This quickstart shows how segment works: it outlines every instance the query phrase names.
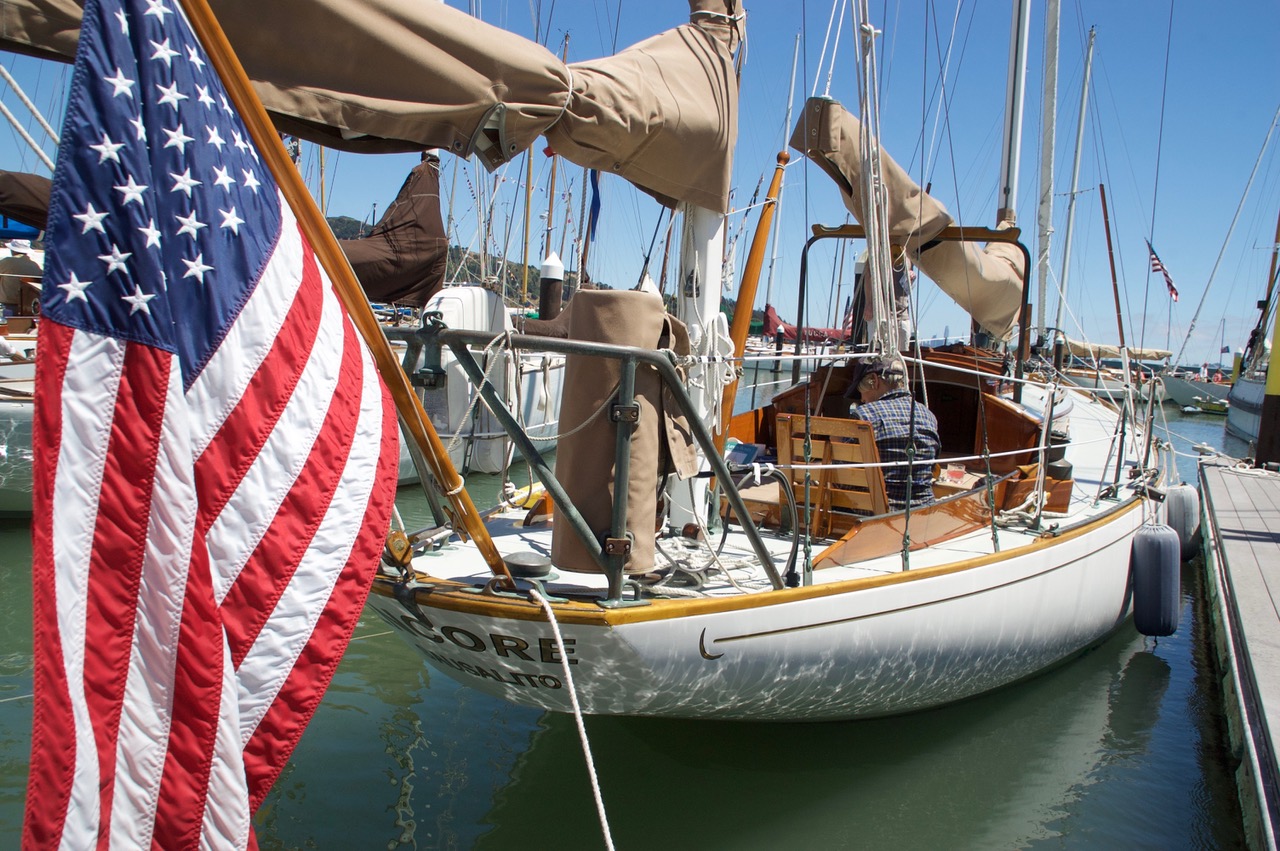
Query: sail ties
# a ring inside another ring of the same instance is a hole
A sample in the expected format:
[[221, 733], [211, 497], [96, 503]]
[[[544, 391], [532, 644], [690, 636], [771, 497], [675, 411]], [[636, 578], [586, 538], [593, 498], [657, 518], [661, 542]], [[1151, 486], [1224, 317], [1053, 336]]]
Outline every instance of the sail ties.
[[564, 99], [559, 111], [554, 118], [547, 125], [543, 132], [544, 134], [554, 126], [558, 124], [568, 113], [574, 99], [576, 90], [573, 67], [567, 64], [565, 66], [567, 87]]

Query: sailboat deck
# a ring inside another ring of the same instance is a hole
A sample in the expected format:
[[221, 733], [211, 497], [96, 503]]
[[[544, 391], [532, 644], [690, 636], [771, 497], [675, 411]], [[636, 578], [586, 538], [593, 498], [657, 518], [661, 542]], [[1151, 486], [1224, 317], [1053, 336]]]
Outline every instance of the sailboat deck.
[[[654, 573], [637, 578], [649, 596], [720, 597], [768, 591], [772, 586], [742, 530], [731, 529], [719, 554], [711, 552], [719, 544], [720, 532], [714, 529], [710, 546], [674, 536], [659, 540]], [[988, 527], [908, 553], [906, 558], [899, 552], [851, 564], [823, 567], [812, 572], [813, 584], [835, 583], [957, 563], [994, 553], [993, 529]], [[446, 580], [481, 587], [494, 578], [475, 546], [454, 539], [413, 563], [423, 579]], [[521, 552], [551, 556], [551, 527], [522, 527], [525, 509], [514, 509], [491, 516], [487, 525], [498, 552], [507, 557]], [[556, 569], [545, 584], [550, 593], [567, 596], [604, 594], [607, 585], [603, 574], [568, 572]], [[1113, 502], [1094, 504], [1091, 499], [1077, 497], [1068, 516], [1044, 518], [1042, 526], [1077, 524], [1111, 508]], [[1040, 539], [1042, 531], [1016, 528], [997, 528], [998, 552], [1008, 552]], [[792, 545], [791, 536], [764, 531], [761, 537], [779, 574], [784, 571]], [[810, 551], [814, 559], [833, 541], [829, 539], [811, 539]], [[804, 561], [803, 539], [799, 545], [798, 562]], [[675, 582], [665, 578], [675, 571]]]
[[[1106, 407], [1077, 391], [1070, 393], [1070, 417], [1073, 440], [1080, 451], [1070, 453], [1075, 465], [1072, 495], [1068, 509], [1060, 514], [1045, 513], [1038, 531], [1016, 526], [987, 526], [911, 552], [905, 557], [896, 551], [878, 557], [813, 570], [811, 582], [822, 585], [956, 563], [1029, 545], [1040, 538], [1044, 529], [1065, 528], [1084, 522], [1113, 507], [1114, 501], [1097, 499], [1102, 484], [1113, 480], [1116, 472], [1107, 447], [1115, 437]], [[652, 575], [639, 579], [648, 594], [656, 596], [731, 596], [770, 590], [771, 584], [744, 533], [735, 526], [729, 533], [719, 554], [712, 554], [722, 535], [718, 528], [711, 530], [711, 546], [673, 537], [660, 539]], [[453, 539], [413, 563], [422, 579], [454, 581], [480, 587], [494, 577], [475, 546]], [[522, 507], [491, 513], [486, 523], [498, 552], [505, 557], [522, 552], [551, 556], [551, 526], [522, 526], [526, 511]], [[548, 592], [569, 596], [604, 594], [607, 584], [604, 574], [568, 572], [556, 568], [546, 585]], [[784, 571], [792, 546], [792, 536], [762, 529], [762, 540], [779, 574]], [[809, 555], [815, 560], [833, 540], [813, 538], [809, 543]], [[1044, 403], [1029, 387], [1029, 407]], [[798, 571], [805, 560], [802, 540], [798, 554]]]

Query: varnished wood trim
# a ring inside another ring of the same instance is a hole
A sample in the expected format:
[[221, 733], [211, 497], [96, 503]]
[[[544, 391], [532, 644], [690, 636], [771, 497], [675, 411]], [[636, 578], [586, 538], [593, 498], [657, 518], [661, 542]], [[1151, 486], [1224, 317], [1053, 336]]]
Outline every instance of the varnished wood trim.
[[[1142, 508], [1143, 498], [1134, 496], [1094, 518], [1052, 536], [1045, 536], [1019, 547], [938, 566], [797, 588], [728, 597], [664, 600], [651, 600], [650, 605], [606, 610], [591, 602], [573, 601], [553, 606], [558, 620], [565, 623], [607, 626], [672, 619], [695, 615], [746, 610], [856, 592], [861, 590], [926, 579], [975, 569], [1013, 557], [1020, 557], [1076, 539]], [[420, 576], [420, 581], [434, 584], [432, 591], [418, 591], [419, 604], [427, 607], [484, 617], [534, 621], [546, 621], [540, 605], [527, 600], [488, 596], [454, 590], [464, 585]], [[379, 578], [373, 591], [387, 597], [395, 597], [390, 581]]]

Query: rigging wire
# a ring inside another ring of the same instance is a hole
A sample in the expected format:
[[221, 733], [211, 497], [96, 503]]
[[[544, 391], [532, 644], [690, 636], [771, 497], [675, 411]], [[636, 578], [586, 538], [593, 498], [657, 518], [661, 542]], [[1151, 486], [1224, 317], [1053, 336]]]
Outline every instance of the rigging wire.
[[1240, 214], [1253, 183], [1262, 160], [1280, 119], [1280, 105], [1278, 105], [1268, 129], [1262, 145], [1236, 209], [1220, 250], [1211, 271], [1182, 345], [1173, 363], [1180, 363], [1187, 344], [1193, 332], [1202, 309], [1239, 218]]
[[[1148, 244], [1154, 239], [1155, 220], [1159, 187], [1160, 170], [1166, 110], [1172, 38], [1172, 27], [1175, 2], [1170, 0], [1169, 15], [1166, 36], [1166, 47], [1160, 111], [1159, 131], [1157, 137], [1157, 145], [1151, 203], [1152, 215], [1151, 229], [1148, 234]], [[1142, 317], [1137, 341], [1140, 347], [1146, 347], [1146, 325], [1149, 305], [1151, 269], [1149, 264], [1145, 278]]]
[[840, 0], [841, 4], [835, 36], [832, 45], [832, 50], [830, 62], [827, 73], [824, 91], [824, 97], [829, 96], [830, 92], [831, 82], [834, 71], [838, 50], [844, 17], [844, 12], [847, 5], [847, 0]]
[[[816, 96], [819, 78], [823, 64], [826, 60], [826, 52], [830, 39], [832, 27], [834, 23], [837, 10], [837, 3], [843, 0], [832, 0], [832, 6], [822, 47], [818, 61], [818, 68], [815, 74], [811, 96]], [[804, 14], [804, 5], [802, 2], [802, 18], [808, 18]]]

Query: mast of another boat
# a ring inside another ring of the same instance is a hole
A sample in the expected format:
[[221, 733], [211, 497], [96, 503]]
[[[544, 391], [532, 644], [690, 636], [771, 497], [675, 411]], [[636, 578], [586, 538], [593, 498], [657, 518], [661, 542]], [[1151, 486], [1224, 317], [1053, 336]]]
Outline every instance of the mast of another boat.
[[1275, 304], [1273, 300], [1277, 278], [1277, 261], [1280, 254], [1280, 214], [1278, 214], [1273, 245], [1273, 251], [1268, 274], [1265, 298], [1259, 302], [1260, 317], [1251, 337], [1255, 342], [1250, 351], [1249, 363], [1243, 365], [1244, 370], [1253, 374], [1264, 368], [1265, 348], [1260, 342], [1265, 336], [1265, 326]]
[[574, 243], [574, 257], [577, 270], [575, 277], [570, 286], [570, 298], [578, 288], [582, 280], [582, 275], [587, 252], [584, 243], [586, 233], [587, 217], [587, 199], [589, 175], [589, 167], [583, 166], [581, 172], [578, 228]]
[[[1012, 22], [1006, 97], [1006, 106], [999, 181], [997, 196], [998, 204], [996, 218], [997, 227], [1004, 222], [1016, 224], [1016, 204], [1021, 154], [1022, 128], [1025, 97], [1025, 83], [1027, 66], [1026, 43], [1030, 25], [1031, 0], [1015, 0]], [[971, 321], [971, 343], [977, 347], [982, 336], [978, 322]], [[1028, 338], [1025, 316], [1019, 316], [1023, 340]], [[1022, 301], [1026, 305], [1025, 293]]]
[[[1280, 310], [1274, 310], [1270, 351], [1265, 389], [1260, 416], [1259, 429], [1255, 453], [1258, 465], [1280, 463], [1280, 352], [1276, 349], [1280, 339]], [[1275, 243], [1270, 267], [1266, 302], [1268, 307], [1272, 304], [1272, 298], [1277, 278], [1277, 256], [1280, 252], [1280, 217], [1278, 217]], [[1259, 338], [1254, 347], [1263, 348], [1263, 342]]]
[[521, 306], [525, 305], [528, 300], [529, 257], [529, 243], [531, 219], [531, 209], [533, 174], [533, 155], [532, 148], [525, 151], [526, 159], [524, 226], [522, 264], [522, 275]]
[[1096, 36], [1095, 30], [1090, 28], [1084, 73], [1073, 162], [1070, 193], [1068, 197], [1067, 220], [1064, 237], [1062, 270], [1059, 283], [1060, 289], [1055, 325], [1060, 329], [1063, 324], [1063, 312], [1066, 300], [1075, 210], [1087, 108], [1093, 50]]
[[[1129, 392], [1131, 376], [1119, 294], [1106, 199], [1105, 186], [1099, 183], [1099, 191], [1115, 306], [1119, 343], [1125, 386], [1123, 409], [1126, 414], [1131, 410], [1132, 400]], [[1119, 483], [1124, 461], [1123, 451], [1116, 454], [1116, 466], [1113, 484]], [[1119, 425], [1119, 445], [1124, 446], [1128, 416], [1121, 418]], [[1100, 357], [1096, 357], [1095, 364], [1100, 363]]]
[[326, 149], [322, 146], [318, 146], [319, 197], [319, 208], [322, 214], [327, 216], [326, 179]]
[[[773, 177], [761, 209], [761, 213], [746, 262], [729, 333], [735, 362], [740, 362], [744, 354], [766, 245], [778, 208], [784, 171], [790, 155], [784, 150], [778, 153]], [[720, 423], [715, 429], [717, 447], [723, 451], [726, 442], [729, 422], [732, 418], [739, 380], [735, 379], [724, 387], [721, 403]]]

